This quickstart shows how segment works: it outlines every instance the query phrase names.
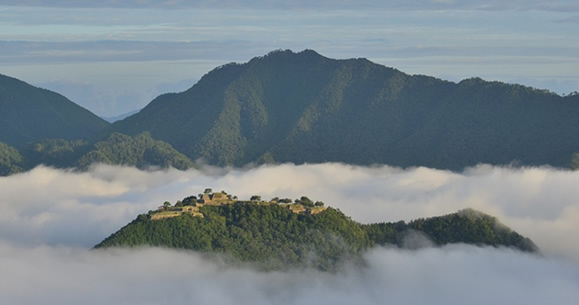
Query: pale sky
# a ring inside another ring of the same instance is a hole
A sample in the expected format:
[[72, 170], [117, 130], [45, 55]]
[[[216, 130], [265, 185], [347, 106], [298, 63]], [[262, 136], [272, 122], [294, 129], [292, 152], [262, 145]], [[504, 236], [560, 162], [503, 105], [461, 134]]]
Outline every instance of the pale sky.
[[113, 116], [141, 108], [161, 93], [182, 91], [190, 87], [202, 76], [217, 66], [230, 62], [243, 62], [277, 49], [303, 50], [312, 49], [329, 58], [363, 58], [413, 74], [424, 74], [454, 81], [476, 76], [486, 79], [523, 84], [564, 94], [579, 90], [579, 2], [572, 0], [539, 1], [535, 0], [460, 0], [386, 1], [345, 1], [337, 0], [305, 1], [244, 0], [188, 1], [173, 0], [83, 1], [0, 0], [0, 73], [18, 78], [32, 84], [57, 91], [99, 115]]

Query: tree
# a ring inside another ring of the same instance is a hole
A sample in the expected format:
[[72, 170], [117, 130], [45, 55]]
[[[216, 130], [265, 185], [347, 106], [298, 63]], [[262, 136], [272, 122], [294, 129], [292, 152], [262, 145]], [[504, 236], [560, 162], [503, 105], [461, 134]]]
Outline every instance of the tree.
[[193, 195], [194, 196], [189, 196], [183, 199], [183, 205], [195, 205], [197, 202], [197, 197]]
[[204, 194], [208, 194], [212, 193], [212, 189], [211, 188], [207, 188], [204, 190]]
[[318, 207], [323, 207], [324, 205], [325, 204], [321, 201], [316, 201], [314, 205]]
[[261, 201], [261, 196], [257, 195], [253, 195], [252, 197], [251, 195], [250, 201]]
[[314, 206], [314, 202], [312, 200], [305, 196], [302, 196], [298, 201], [298, 203], [302, 204], [303, 206], [312, 207]]
[[163, 204], [163, 206], [166, 210], [167, 209], [171, 207], [171, 203], [167, 201], [166, 200]]

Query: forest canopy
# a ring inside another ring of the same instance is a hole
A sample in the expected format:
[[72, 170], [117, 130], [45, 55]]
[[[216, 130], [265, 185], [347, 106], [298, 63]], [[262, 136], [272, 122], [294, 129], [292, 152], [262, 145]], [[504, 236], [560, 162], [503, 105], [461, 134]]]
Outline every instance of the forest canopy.
[[[222, 193], [202, 194], [185, 198], [173, 205], [167, 201], [156, 210], [139, 216], [133, 221], [98, 244], [94, 248], [153, 246], [195, 250], [207, 254], [222, 254], [229, 259], [256, 264], [265, 269], [275, 269], [313, 267], [323, 270], [334, 270], [346, 261], [360, 261], [364, 251], [378, 245], [389, 245], [404, 248], [412, 248], [433, 245], [437, 246], [453, 243], [464, 243], [483, 246], [510, 247], [523, 251], [534, 252], [539, 251], [532, 241], [509, 229], [493, 217], [470, 209], [443, 216], [419, 219], [407, 223], [403, 221], [368, 224], [360, 224], [337, 209], [314, 204], [304, 196], [291, 203], [279, 203], [278, 199], [269, 201], [237, 201], [231, 194]], [[424, 241], [417, 245], [416, 240]]]

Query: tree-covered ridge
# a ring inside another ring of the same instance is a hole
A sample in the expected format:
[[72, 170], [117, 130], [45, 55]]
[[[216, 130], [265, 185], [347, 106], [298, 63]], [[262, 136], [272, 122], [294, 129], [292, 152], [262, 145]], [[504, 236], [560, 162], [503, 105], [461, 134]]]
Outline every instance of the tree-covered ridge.
[[171, 167], [183, 170], [194, 166], [193, 162], [184, 155], [175, 150], [170, 144], [152, 138], [149, 133], [145, 132], [133, 137], [118, 133], [111, 134], [106, 140], [97, 142], [92, 147], [92, 149], [82, 156], [77, 163], [77, 168], [84, 169], [95, 163], [100, 163], [117, 165], [134, 166], [141, 168], [146, 168], [151, 166], [155, 166], [165, 168]]
[[23, 159], [21, 155], [17, 149], [4, 143], [0, 142], [0, 176], [5, 176], [17, 173], [23, 171]]
[[18, 148], [26, 144], [49, 139], [59, 138], [67, 140], [88, 140], [98, 135], [109, 123], [59, 94], [45, 89], [38, 88], [11, 77], [0, 75], [0, 141]]
[[[493, 217], [471, 210], [465, 210], [443, 216], [416, 220], [409, 223], [403, 221], [392, 223], [362, 224], [354, 221], [339, 210], [329, 207], [321, 209], [316, 213], [296, 211], [292, 206], [301, 206], [305, 209], [316, 209], [316, 203], [304, 196], [296, 200], [275, 198], [269, 201], [263, 201], [257, 196], [242, 201], [222, 192], [227, 199], [210, 202], [203, 201], [207, 192], [199, 196], [191, 196], [172, 204], [166, 201], [158, 210], [139, 215], [136, 219], [98, 244], [94, 248], [150, 246], [156, 246], [194, 250], [208, 254], [223, 254], [228, 258], [253, 263], [267, 269], [277, 269], [310, 266], [325, 270], [333, 270], [346, 260], [360, 261], [362, 253], [377, 245], [392, 245], [400, 247], [417, 246], [407, 242], [417, 234], [434, 245], [442, 245], [450, 243], [465, 243], [483, 246], [512, 247], [523, 251], [536, 252], [537, 248], [532, 241], [503, 226]], [[167, 215], [176, 211], [179, 212], [167, 217], [158, 217], [155, 215]], [[317, 207], [322, 207], [324, 203], [318, 202]], [[196, 207], [194, 213], [190, 208]]]
[[463, 243], [479, 245], [501, 246], [505, 245], [529, 252], [535, 252], [539, 249], [531, 240], [513, 231], [499, 222], [495, 217], [488, 215], [472, 209], [465, 209], [454, 213], [442, 216], [427, 218], [421, 218], [406, 223], [402, 221], [394, 223], [377, 223], [363, 226], [368, 233], [371, 240], [380, 245], [389, 244], [395, 244], [399, 246], [404, 246], [406, 234], [413, 231], [425, 233], [429, 241], [436, 245], [443, 245], [451, 243]]
[[42, 141], [24, 146], [21, 150], [27, 168], [32, 168], [40, 164], [61, 168], [71, 168], [75, 166], [78, 159], [90, 150], [91, 146], [87, 141], [81, 140], [72, 140], [70, 141], [62, 139], [47, 139]]
[[309, 49], [303, 52], [277, 51], [242, 64], [231, 64], [212, 70], [188, 91], [160, 96], [137, 114], [112, 125], [110, 130], [131, 134], [149, 131], [153, 137], [170, 143], [193, 160], [202, 158], [214, 165], [243, 165], [250, 162], [280, 163], [289, 162], [297, 163], [342, 162], [361, 165], [386, 164], [397, 166], [421, 166], [457, 170], [481, 163], [501, 165], [507, 164], [569, 166], [572, 154], [579, 151], [579, 142], [569, 140], [579, 133], [579, 104], [576, 96], [560, 96], [545, 90], [473, 78], [455, 83], [427, 76], [411, 75], [362, 59], [337, 60], [326, 58]]
[[249, 163], [310, 163], [339, 162], [357, 165], [384, 164], [403, 167], [420, 166], [461, 171], [466, 167], [484, 163], [495, 165], [546, 165], [579, 169], [579, 142], [571, 140], [579, 133], [579, 95], [560, 96], [549, 92], [519, 85], [485, 81], [479, 78], [472, 78], [456, 83], [419, 75], [411, 75], [362, 59], [335, 60], [324, 57], [310, 49], [301, 52], [275, 51], [242, 64], [227, 64], [207, 73], [196, 85], [181, 93], [164, 94], [158, 97], [138, 113], [111, 125], [58, 94], [31, 86], [19, 80], [0, 75], [0, 141], [17, 149], [22, 161], [11, 151], [2, 155], [5, 168], [0, 174], [6, 175], [41, 164], [59, 167], [86, 167], [93, 162], [129, 165], [189, 168], [192, 160], [201, 159], [209, 164], [243, 166]]
[[61, 168], [74, 168], [78, 170], [87, 170], [92, 164], [101, 163], [113, 165], [134, 166], [144, 170], [150, 167], [167, 168], [171, 167], [182, 170], [194, 167], [194, 163], [184, 155], [175, 150], [170, 144], [152, 138], [147, 132], [132, 137], [118, 133], [114, 133], [104, 140], [93, 143], [81, 140], [49, 139], [23, 146], [20, 150], [0, 142], [0, 175], [4, 176], [31, 169], [41, 164]]

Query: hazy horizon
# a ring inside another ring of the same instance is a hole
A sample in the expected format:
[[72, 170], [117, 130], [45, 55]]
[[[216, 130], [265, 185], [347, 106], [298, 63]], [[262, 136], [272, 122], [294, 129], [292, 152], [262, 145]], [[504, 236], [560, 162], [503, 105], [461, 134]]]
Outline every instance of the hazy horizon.
[[0, 55], [0, 73], [58, 92], [100, 116], [111, 117], [142, 108], [159, 94], [182, 91], [190, 87], [213, 68], [231, 62], [244, 62], [277, 49], [303, 50], [312, 49], [329, 58], [362, 58], [412, 74], [423, 74], [454, 81], [472, 77], [521, 84], [564, 94], [579, 90], [578, 60], [579, 42], [576, 26], [579, 21], [579, 5], [571, 0], [559, 0], [546, 3], [538, 1], [444, 1], [426, 0], [409, 3], [398, 1], [362, 1], [352, 5], [342, 1], [292, 2], [249, 0], [239, 2], [225, 1], [106, 1], [92, 2], [31, 0], [27, 1], [0, 1], [0, 43], [3, 51]]

